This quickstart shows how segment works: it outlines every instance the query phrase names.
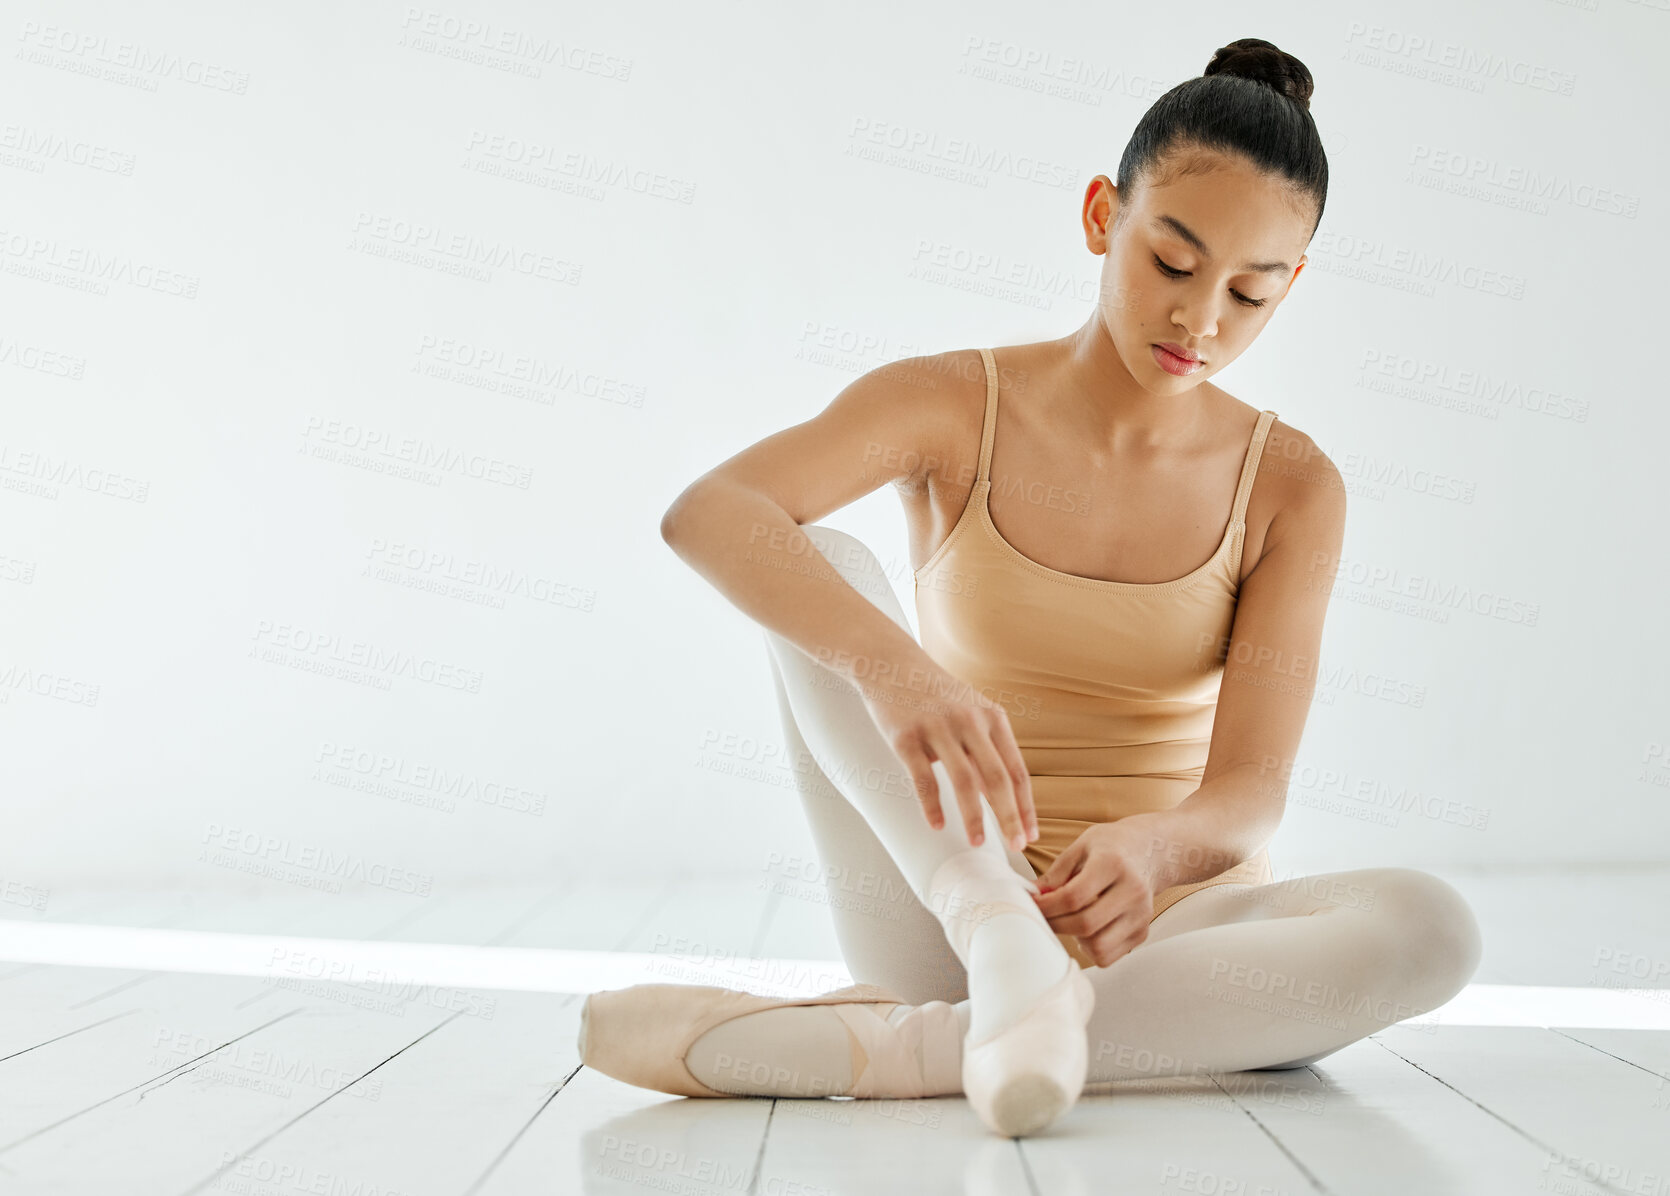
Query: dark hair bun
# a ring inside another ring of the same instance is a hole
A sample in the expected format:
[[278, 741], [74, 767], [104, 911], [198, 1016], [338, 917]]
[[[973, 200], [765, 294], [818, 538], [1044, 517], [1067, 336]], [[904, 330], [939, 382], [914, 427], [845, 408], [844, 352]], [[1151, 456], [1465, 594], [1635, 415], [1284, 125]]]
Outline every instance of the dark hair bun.
[[1301, 61], [1267, 41], [1255, 38], [1241, 38], [1215, 51], [1202, 76], [1225, 74], [1246, 78], [1269, 86], [1308, 112], [1314, 87], [1312, 76]]

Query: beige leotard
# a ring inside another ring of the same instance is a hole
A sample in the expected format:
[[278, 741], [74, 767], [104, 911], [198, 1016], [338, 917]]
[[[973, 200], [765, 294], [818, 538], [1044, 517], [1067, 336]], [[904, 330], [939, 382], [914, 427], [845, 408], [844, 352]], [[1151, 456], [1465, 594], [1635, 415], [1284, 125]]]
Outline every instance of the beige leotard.
[[[987, 505], [999, 383], [993, 354], [981, 348], [987, 374], [987, 397], [976, 480], [964, 511], [947, 538], [913, 576], [922, 645], [936, 662], [1006, 709], [1031, 778], [1041, 836], [1024, 853], [1039, 874], [1090, 825], [1175, 806], [1198, 787], [1207, 759], [1227, 644], [1237, 603], [1248, 498], [1274, 411], [1262, 410], [1247, 449], [1226, 533], [1211, 558], [1183, 577], [1161, 583], [1130, 583], [1088, 578], [1051, 569], [1024, 556], [997, 532]], [[1274, 877], [1266, 850], [1207, 880], [1165, 888], [1155, 894], [1155, 916], [1196, 889], [1221, 883], [1269, 883]], [[1060, 935], [1063, 945], [1086, 967], [1093, 962], [1073, 935]]]

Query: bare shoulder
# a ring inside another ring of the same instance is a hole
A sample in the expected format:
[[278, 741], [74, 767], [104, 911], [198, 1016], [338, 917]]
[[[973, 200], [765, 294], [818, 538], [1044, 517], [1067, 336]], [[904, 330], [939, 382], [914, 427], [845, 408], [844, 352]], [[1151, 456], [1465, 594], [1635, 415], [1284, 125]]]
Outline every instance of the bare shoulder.
[[875, 368], [848, 382], [818, 413], [774, 432], [727, 458], [687, 485], [663, 516], [663, 537], [669, 537], [699, 496], [714, 485], [753, 491], [775, 503], [800, 525], [815, 522], [889, 483], [907, 497], [913, 489], [925, 495], [946, 470], [957, 470], [966, 456], [962, 431], [972, 417], [974, 457], [978, 454], [979, 413], [972, 398], [978, 384], [970, 380], [969, 357], [983, 374], [977, 351], [900, 359]]
[[1277, 418], [1271, 422], [1248, 508], [1248, 525], [1257, 521], [1265, 530], [1262, 541], [1265, 552], [1291, 535], [1302, 535], [1318, 549], [1337, 549], [1346, 518], [1346, 489], [1340, 470], [1310, 435]]
[[[932, 487], [971, 488], [976, 474], [986, 392], [986, 368], [977, 347], [898, 359], [873, 369], [851, 385], [865, 390], [875, 401], [894, 407], [898, 416], [893, 425], [909, 427], [908, 460], [900, 460], [892, 483], [902, 494], [924, 493]], [[884, 454], [900, 450], [901, 446], [877, 445], [875, 451]]]

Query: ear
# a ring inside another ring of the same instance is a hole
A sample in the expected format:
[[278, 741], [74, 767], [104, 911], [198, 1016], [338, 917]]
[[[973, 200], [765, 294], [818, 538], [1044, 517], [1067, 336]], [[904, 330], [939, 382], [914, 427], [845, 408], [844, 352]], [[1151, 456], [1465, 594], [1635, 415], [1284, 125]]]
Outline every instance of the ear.
[[1120, 200], [1116, 185], [1104, 174], [1097, 174], [1087, 186], [1082, 206], [1081, 218], [1088, 248], [1098, 256], [1107, 253], [1109, 232], [1116, 217]]

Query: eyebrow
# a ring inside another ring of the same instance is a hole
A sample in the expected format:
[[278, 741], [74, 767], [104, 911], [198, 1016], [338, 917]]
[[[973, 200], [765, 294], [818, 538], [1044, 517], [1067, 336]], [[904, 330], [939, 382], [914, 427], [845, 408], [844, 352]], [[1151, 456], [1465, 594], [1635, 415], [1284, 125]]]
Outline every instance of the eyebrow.
[[[1189, 244], [1207, 258], [1212, 256], [1204, 242], [1197, 234], [1181, 221], [1169, 215], [1156, 216], [1153, 223], [1169, 230]], [[1287, 263], [1279, 261], [1249, 262], [1241, 264], [1241, 270], [1259, 273], [1286, 273], [1292, 271], [1292, 266]]]

